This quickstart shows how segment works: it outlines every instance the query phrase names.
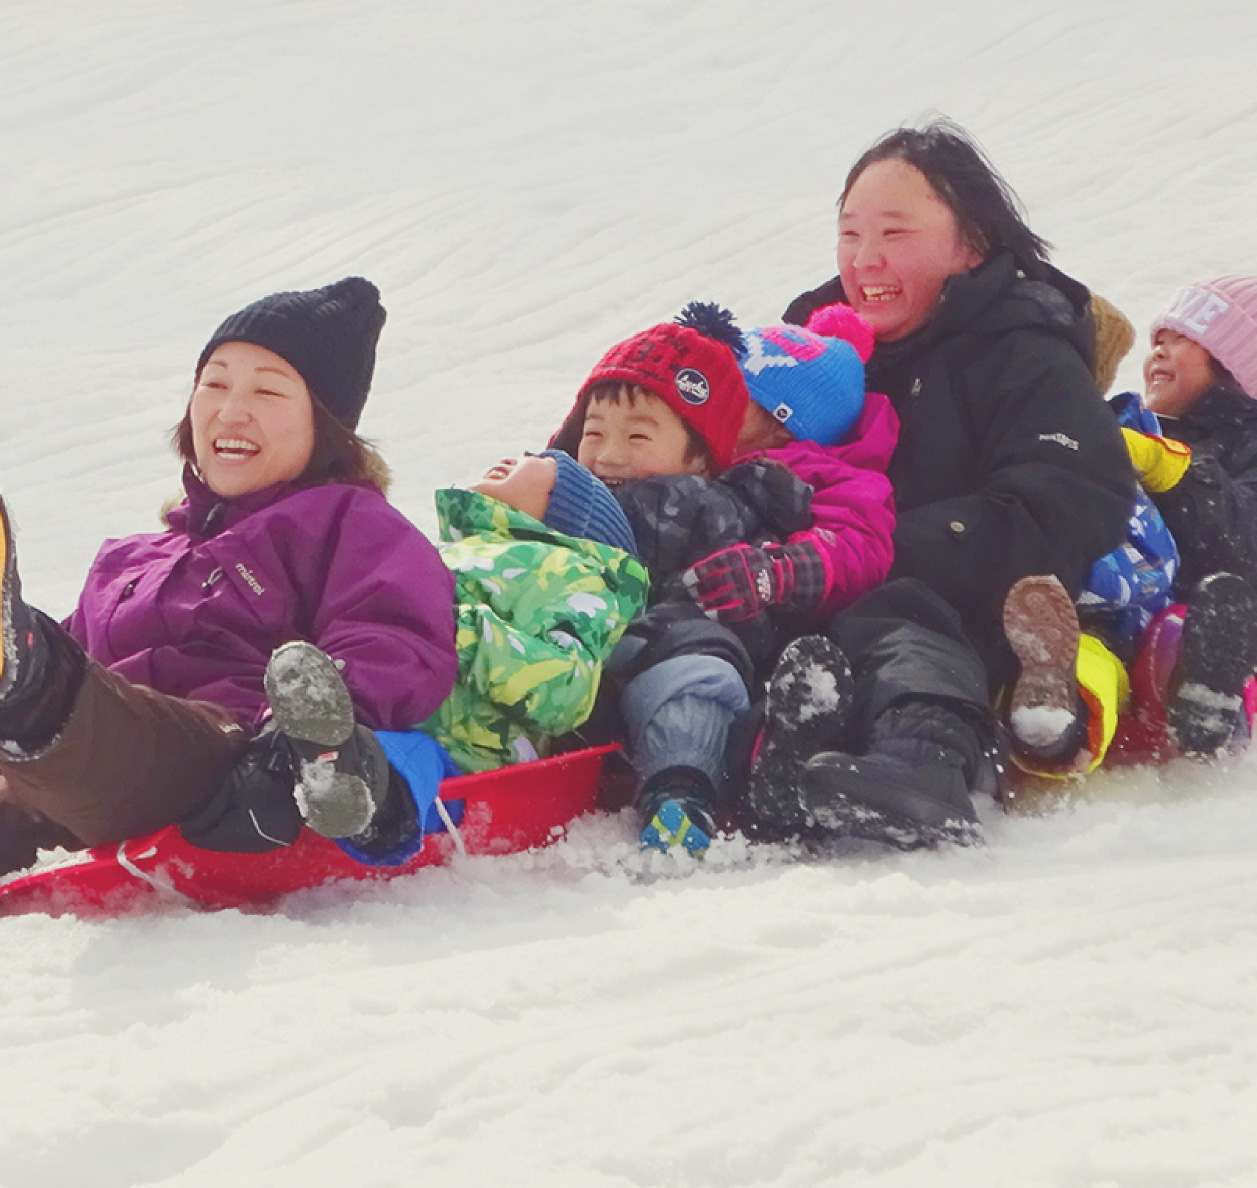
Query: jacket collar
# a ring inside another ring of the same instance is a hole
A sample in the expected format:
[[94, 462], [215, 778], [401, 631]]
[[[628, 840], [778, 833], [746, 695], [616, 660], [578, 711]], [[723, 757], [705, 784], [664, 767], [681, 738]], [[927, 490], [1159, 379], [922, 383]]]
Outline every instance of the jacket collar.
[[[974, 269], [946, 279], [936, 305], [921, 326], [899, 341], [877, 343], [874, 357], [877, 363], [892, 366], [902, 359], [911, 358], [957, 330], [975, 326], [994, 334], [1029, 325], [1054, 330], [1069, 339], [1090, 363], [1093, 332], [1089, 315], [1090, 291], [1083, 285], [1048, 264], [1044, 280], [1032, 280], [1024, 275], [1011, 251], [1002, 251]], [[804, 314], [831, 302], [847, 300], [840, 277], [835, 277], [793, 304], [803, 322]]]
[[172, 529], [200, 539], [208, 539], [255, 511], [277, 501], [296, 489], [291, 482], [281, 482], [234, 499], [223, 498], [207, 486], [191, 464], [185, 464], [183, 479], [185, 500], [167, 513], [166, 520]]
[[1211, 431], [1221, 428], [1237, 428], [1257, 422], [1257, 401], [1227, 384], [1215, 384], [1206, 390], [1192, 409], [1181, 417], [1158, 417], [1159, 421], [1166, 427], [1177, 425]]
[[1072, 341], [1090, 361], [1089, 339], [1093, 334], [1089, 321], [1090, 294], [1086, 287], [1049, 265], [1045, 279], [1035, 280], [1024, 275], [1011, 251], [1002, 251], [972, 270], [947, 278], [932, 312], [921, 326], [900, 341], [878, 344], [877, 353], [888, 359], [919, 352], [934, 345], [938, 340], [965, 329], [976, 328], [988, 333], [1003, 333], [1014, 329], [1034, 327], [1053, 331]]

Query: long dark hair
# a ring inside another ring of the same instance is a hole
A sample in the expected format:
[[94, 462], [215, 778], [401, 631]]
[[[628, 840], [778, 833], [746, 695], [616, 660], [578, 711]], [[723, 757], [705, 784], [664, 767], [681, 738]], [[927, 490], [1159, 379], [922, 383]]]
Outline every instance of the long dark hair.
[[839, 203], [840, 211], [854, 183], [871, 164], [898, 158], [917, 169], [953, 214], [963, 240], [986, 260], [998, 250], [1010, 250], [1025, 274], [1040, 280], [1045, 275], [1051, 245], [1028, 228], [1020, 200], [968, 132], [950, 120], [939, 116], [918, 128], [905, 125], [886, 134], [860, 156], [847, 176]]
[[[362, 438], [335, 419], [320, 400], [311, 392], [314, 426], [314, 446], [310, 460], [303, 472], [293, 481], [296, 486], [307, 487], [329, 482], [368, 483], [386, 496], [392, 481], [389, 468], [373, 444]], [[172, 446], [182, 460], [195, 466], [195, 456], [189, 404], [184, 416], [171, 433]]]

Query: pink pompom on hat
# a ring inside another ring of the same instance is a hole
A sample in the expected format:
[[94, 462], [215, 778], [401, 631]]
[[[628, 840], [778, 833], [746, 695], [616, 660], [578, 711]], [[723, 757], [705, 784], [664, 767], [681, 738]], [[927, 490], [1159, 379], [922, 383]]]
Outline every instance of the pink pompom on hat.
[[847, 341], [854, 347], [862, 363], [868, 362], [874, 350], [875, 338], [872, 326], [849, 305], [842, 303], [834, 303], [815, 310], [808, 318], [806, 328], [814, 333]]
[[1154, 336], [1159, 329], [1166, 328], [1181, 334], [1198, 344], [1219, 362], [1234, 378], [1246, 395], [1257, 400], [1257, 276], [1232, 274], [1194, 282], [1178, 291], [1169, 309], [1153, 322], [1151, 332]]

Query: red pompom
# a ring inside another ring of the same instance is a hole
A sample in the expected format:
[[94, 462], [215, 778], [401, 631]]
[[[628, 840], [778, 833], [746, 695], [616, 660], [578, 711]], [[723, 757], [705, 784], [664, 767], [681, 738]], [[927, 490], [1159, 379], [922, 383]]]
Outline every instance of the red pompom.
[[806, 324], [806, 329], [823, 336], [845, 340], [853, 346], [863, 362], [867, 363], [873, 351], [875, 339], [872, 327], [848, 305], [843, 303], [836, 303], [816, 309], [810, 316]]

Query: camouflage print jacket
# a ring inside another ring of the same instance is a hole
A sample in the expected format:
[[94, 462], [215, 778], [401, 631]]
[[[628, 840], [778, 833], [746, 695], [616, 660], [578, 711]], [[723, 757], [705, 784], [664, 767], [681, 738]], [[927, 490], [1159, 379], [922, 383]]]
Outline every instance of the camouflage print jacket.
[[458, 674], [453, 692], [421, 729], [439, 740], [463, 771], [482, 771], [544, 756], [548, 739], [583, 724], [593, 707], [604, 663], [628, 624], [645, 606], [649, 579], [642, 564], [626, 552], [594, 541], [566, 536], [502, 502], [469, 490], [447, 489], [436, 492], [443, 559], [456, 578]]

